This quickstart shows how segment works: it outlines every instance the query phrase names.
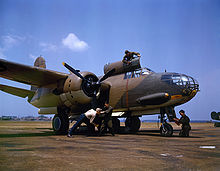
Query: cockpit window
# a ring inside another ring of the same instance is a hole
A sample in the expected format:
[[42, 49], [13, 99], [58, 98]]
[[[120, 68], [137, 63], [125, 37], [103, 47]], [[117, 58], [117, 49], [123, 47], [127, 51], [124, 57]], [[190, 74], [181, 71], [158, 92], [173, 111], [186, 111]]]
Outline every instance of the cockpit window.
[[166, 74], [168, 75], [162, 75], [161, 80], [169, 84], [183, 85], [183, 83], [184, 85], [183, 80], [185, 80], [187, 79], [182, 76], [181, 78], [181, 75], [177, 74], [172, 74], [174, 75], [170, 74]]
[[141, 75], [148, 75], [154, 72], [155, 71], [150, 70], [152, 69], [147, 68], [143, 68], [139, 71], [141, 71]]
[[161, 80], [171, 80], [172, 79], [172, 75], [162, 75]]
[[124, 78], [124, 79], [137, 78], [144, 75], [148, 75], [154, 72], [148, 68], [142, 68], [131, 72], [126, 72]]

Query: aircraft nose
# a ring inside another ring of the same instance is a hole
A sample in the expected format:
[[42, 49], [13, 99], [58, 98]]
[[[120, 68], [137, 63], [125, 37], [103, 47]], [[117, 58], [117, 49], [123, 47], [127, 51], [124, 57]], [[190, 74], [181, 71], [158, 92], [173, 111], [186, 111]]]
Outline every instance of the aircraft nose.
[[199, 90], [199, 84], [197, 80], [192, 77], [186, 75], [182, 75], [181, 78], [184, 89], [183, 87], [183, 95], [191, 95], [192, 93], [192, 92], [196, 94]]
[[168, 84], [177, 86], [182, 90], [182, 94], [185, 96], [189, 96], [194, 94], [195, 95], [199, 90], [199, 85], [196, 79], [195, 79], [190, 76], [184, 75], [186, 74], [171, 73], [170, 74], [166, 74], [162, 75], [161, 80], [164, 82], [168, 83]]

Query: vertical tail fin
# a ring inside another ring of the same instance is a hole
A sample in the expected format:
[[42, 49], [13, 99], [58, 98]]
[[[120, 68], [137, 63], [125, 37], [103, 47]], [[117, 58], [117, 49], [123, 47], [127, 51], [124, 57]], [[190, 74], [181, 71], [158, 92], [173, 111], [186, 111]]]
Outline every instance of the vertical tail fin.
[[[40, 56], [41, 57], [39, 57], [35, 60], [34, 65], [36, 67], [46, 68], [46, 62], [44, 58]], [[34, 91], [38, 90], [37, 89], [37, 87], [31, 86], [31, 90]]]
[[39, 57], [35, 60], [34, 65], [36, 67], [46, 68], [46, 63], [44, 58], [40, 56], [41, 57]]

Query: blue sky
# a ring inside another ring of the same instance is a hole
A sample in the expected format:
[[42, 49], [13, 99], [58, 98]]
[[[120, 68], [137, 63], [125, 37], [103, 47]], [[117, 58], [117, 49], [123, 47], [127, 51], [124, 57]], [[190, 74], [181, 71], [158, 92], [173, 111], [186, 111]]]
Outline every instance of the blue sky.
[[[182, 0], [122, 0], [118, 1], [114, 0], [87, 0], [81, 1], [73, 0], [69, 1], [51, 0], [44, 1], [16, 0], [0, 0], [0, 58], [33, 66], [34, 58], [41, 55], [47, 60], [47, 68], [63, 72], [68, 72], [62, 65], [63, 60], [77, 69], [91, 71], [98, 75], [103, 75], [103, 64], [120, 60], [124, 54], [124, 50], [139, 51], [142, 56], [142, 66], [145, 66], [157, 72], [163, 72], [165, 69], [170, 72], [175, 72], [184, 73], [193, 77], [199, 81], [201, 92], [198, 93], [196, 97], [189, 102], [181, 106], [176, 108], [177, 112], [182, 107], [192, 119], [210, 119], [210, 113], [213, 111], [220, 111], [219, 97], [220, 93], [220, 24], [220, 1], [216, 0], [192, 0], [188, 1]], [[0, 92], [0, 115], [37, 115], [37, 109], [29, 104], [24, 99]], [[29, 86], [17, 83], [0, 78], [0, 83], [29, 89]]]

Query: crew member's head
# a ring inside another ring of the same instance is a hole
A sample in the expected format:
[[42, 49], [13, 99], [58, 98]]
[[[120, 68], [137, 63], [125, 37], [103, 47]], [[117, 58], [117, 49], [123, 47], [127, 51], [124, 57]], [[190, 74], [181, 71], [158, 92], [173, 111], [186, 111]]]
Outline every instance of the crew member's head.
[[101, 108], [96, 108], [96, 114], [100, 114], [102, 110]]
[[127, 50], [126, 49], [125, 54], [128, 54], [130, 52]]
[[184, 110], [180, 110], [179, 112], [181, 116], [184, 116], [185, 115], [185, 111]]

